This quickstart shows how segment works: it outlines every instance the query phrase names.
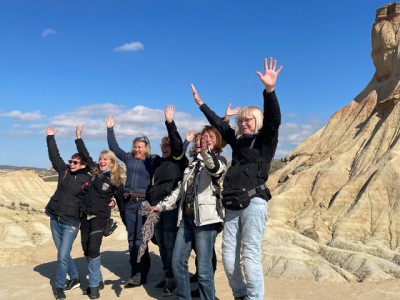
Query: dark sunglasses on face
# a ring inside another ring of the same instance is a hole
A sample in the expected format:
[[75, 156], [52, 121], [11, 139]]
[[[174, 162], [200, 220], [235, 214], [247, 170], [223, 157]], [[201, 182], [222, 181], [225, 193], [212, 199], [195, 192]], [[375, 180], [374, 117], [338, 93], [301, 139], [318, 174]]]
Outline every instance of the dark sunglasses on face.
[[76, 160], [68, 160], [69, 164], [73, 163], [74, 165], [81, 164], [81, 162]]

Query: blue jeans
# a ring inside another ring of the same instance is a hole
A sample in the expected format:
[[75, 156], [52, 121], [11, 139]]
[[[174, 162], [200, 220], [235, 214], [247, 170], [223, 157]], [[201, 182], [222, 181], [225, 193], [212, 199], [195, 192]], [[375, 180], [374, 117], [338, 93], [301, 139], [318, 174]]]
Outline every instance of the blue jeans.
[[170, 211], [161, 212], [159, 221], [155, 227], [155, 233], [160, 254], [163, 265], [163, 269], [165, 272], [165, 278], [174, 278], [172, 267], [172, 259], [173, 253], [177, 232], [178, 208]]
[[[233, 211], [226, 208], [225, 215], [225, 221], [222, 242], [222, 258], [225, 271], [234, 297], [246, 295], [248, 300], [264, 300], [264, 276], [262, 264], [262, 249], [261, 244], [267, 220], [267, 214], [268, 204], [266, 200], [261, 198], [252, 198], [249, 206], [243, 210]], [[243, 270], [246, 282], [244, 280], [240, 265], [240, 255], [242, 252], [242, 260]]]
[[89, 287], [98, 287], [100, 283], [100, 281], [103, 281], [103, 279], [101, 271], [101, 256], [96, 257], [98, 258], [88, 258], [89, 281]]
[[132, 203], [128, 201], [125, 204], [125, 215], [126, 227], [128, 234], [128, 239], [130, 256], [131, 272], [131, 276], [133, 276], [137, 273], [141, 273], [144, 280], [146, 278], [150, 268], [150, 258], [148, 248], [142, 257], [140, 263], [137, 263], [138, 250], [140, 247], [142, 239], [142, 226], [144, 221], [143, 217], [138, 214], [141, 205], [141, 201], [136, 203]]
[[78, 234], [79, 228], [61, 223], [54, 219], [50, 219], [50, 226], [54, 242], [58, 251], [57, 256], [56, 286], [56, 288], [65, 288], [66, 277], [67, 273], [71, 279], [78, 279], [79, 275], [75, 264], [70, 254], [72, 249], [72, 246]]
[[177, 287], [177, 299], [191, 299], [190, 282], [188, 267], [188, 261], [192, 247], [192, 240], [195, 240], [195, 243], [198, 265], [197, 264], [199, 288], [200, 294], [200, 299], [205, 300], [215, 300], [214, 273], [212, 264], [213, 250], [217, 234], [216, 224], [197, 226], [194, 223], [194, 215], [183, 214], [183, 217], [179, 227], [175, 243], [175, 247], [173, 253], [173, 271]]

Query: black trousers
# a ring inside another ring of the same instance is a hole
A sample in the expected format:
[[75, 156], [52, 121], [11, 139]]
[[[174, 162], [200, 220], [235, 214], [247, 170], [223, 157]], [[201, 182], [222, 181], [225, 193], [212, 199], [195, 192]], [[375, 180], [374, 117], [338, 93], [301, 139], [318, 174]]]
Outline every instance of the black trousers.
[[81, 243], [82, 247], [85, 257], [96, 258], [100, 256], [100, 247], [102, 242], [103, 236], [103, 230], [106, 226], [107, 220], [106, 218], [102, 218], [96, 217], [88, 220], [85, 214], [81, 221]]

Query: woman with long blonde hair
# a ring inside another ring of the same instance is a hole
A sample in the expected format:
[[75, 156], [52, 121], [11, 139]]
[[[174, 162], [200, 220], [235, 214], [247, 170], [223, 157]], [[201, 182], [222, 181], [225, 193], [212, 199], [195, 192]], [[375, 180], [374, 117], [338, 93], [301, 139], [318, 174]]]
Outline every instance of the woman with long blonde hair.
[[111, 150], [104, 150], [100, 153], [98, 163], [95, 163], [89, 154], [81, 137], [83, 125], [78, 125], [76, 128], [76, 144], [78, 151], [86, 155], [93, 177], [88, 189], [87, 195], [83, 201], [81, 223], [81, 243], [84, 254], [88, 262], [89, 276], [89, 286], [84, 292], [91, 299], [96, 299], [100, 297], [99, 291], [104, 287], [103, 279], [101, 271], [101, 261], [100, 248], [105, 228], [108, 221], [111, 215], [111, 209], [115, 207], [116, 203], [115, 199], [119, 188], [123, 185], [121, 177], [121, 170], [116, 156]]

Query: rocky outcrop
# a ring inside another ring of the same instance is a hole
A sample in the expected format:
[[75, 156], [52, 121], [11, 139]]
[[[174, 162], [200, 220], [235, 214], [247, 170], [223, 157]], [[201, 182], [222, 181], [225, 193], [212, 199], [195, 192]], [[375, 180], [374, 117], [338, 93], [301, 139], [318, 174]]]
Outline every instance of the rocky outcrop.
[[400, 76], [400, 6], [396, 2], [378, 10], [375, 23], [372, 29], [372, 56], [376, 71], [370, 83], [352, 102], [332, 115], [327, 124], [286, 157], [286, 165], [270, 176], [269, 185], [273, 194], [273, 199], [270, 203], [267, 245], [270, 249], [267, 265], [268, 275], [276, 277], [284, 276], [312, 278], [316, 280], [359, 280], [382, 280], [400, 278], [400, 142], [400, 105], [398, 101], [400, 96], [399, 84]]
[[[0, 266], [19, 265], [27, 262], [34, 263], [36, 258], [35, 254], [40, 247], [44, 247], [53, 244], [52, 236], [49, 226], [49, 219], [44, 212], [44, 208], [50, 198], [54, 193], [57, 182], [45, 182], [34, 170], [21, 170], [19, 171], [11, 171], [0, 174]], [[106, 238], [113, 239], [126, 240], [126, 232], [118, 213], [114, 211], [113, 216], [118, 222], [119, 226], [112, 236]], [[80, 245], [78, 236], [76, 244]]]

